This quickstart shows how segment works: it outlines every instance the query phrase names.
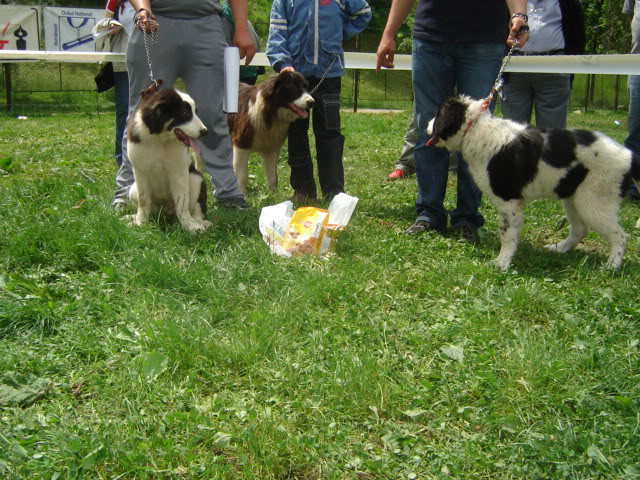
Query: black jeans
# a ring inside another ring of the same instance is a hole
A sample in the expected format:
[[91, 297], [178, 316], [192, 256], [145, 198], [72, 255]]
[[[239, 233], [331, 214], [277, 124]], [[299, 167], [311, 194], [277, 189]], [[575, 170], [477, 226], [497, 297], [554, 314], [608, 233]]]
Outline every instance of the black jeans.
[[[343, 158], [344, 137], [341, 133], [340, 122], [340, 99], [341, 77], [325, 78], [313, 96], [315, 103], [311, 113], [313, 129], [316, 143], [316, 152], [319, 184], [324, 197], [331, 197], [344, 191], [344, 179]], [[313, 165], [308, 138], [309, 118], [298, 120], [291, 124], [288, 134], [288, 162], [291, 168], [290, 183], [295, 192], [299, 192], [311, 197], [317, 197], [316, 183], [314, 179]], [[311, 77], [307, 80], [311, 90], [319, 83], [320, 79]]]

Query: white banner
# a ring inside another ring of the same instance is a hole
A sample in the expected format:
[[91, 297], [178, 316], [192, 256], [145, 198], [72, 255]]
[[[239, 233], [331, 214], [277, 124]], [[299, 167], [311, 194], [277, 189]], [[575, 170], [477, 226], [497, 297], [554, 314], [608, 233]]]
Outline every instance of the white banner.
[[44, 7], [44, 24], [45, 46], [45, 50], [84, 52], [95, 52], [95, 45], [92, 30], [95, 24], [104, 17], [104, 10], [100, 9], [79, 8], [73, 7]]
[[39, 11], [38, 7], [15, 6], [0, 6], [0, 50], [39, 50]]

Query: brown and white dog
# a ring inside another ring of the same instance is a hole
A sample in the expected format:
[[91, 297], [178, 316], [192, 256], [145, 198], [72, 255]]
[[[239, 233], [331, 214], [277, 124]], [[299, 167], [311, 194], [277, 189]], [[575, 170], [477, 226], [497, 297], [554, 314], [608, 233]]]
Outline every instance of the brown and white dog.
[[617, 269], [622, 263], [627, 237], [619, 222], [618, 215], [622, 199], [632, 180], [638, 185], [640, 181], [640, 157], [602, 133], [575, 129], [553, 129], [545, 130], [494, 117], [484, 109], [482, 100], [475, 101], [465, 96], [450, 97], [440, 106], [434, 119], [430, 121], [426, 132], [433, 137], [428, 143], [462, 153], [476, 183], [499, 210], [501, 249], [497, 259], [498, 266], [504, 271], [508, 269], [518, 244], [523, 220], [525, 203], [540, 198], [561, 199], [571, 233], [563, 241], [545, 246], [551, 251], [561, 253], [569, 252], [592, 230], [601, 234], [608, 240], [610, 251], [606, 266]]
[[128, 155], [132, 165], [135, 181], [130, 189], [129, 197], [137, 206], [137, 212], [132, 219], [132, 224], [139, 225], [147, 222], [151, 212], [160, 212], [171, 216], [175, 215], [184, 229], [190, 232], [203, 231], [211, 225], [205, 218], [207, 197], [206, 187], [201, 173], [196, 170], [188, 150], [189, 145], [197, 150], [196, 139], [207, 134], [207, 129], [197, 115], [194, 101], [189, 95], [172, 88], [152, 88], [143, 92], [139, 106], [129, 119], [127, 129]]
[[281, 72], [257, 86], [240, 84], [238, 107], [238, 113], [228, 114], [228, 120], [233, 147], [233, 165], [241, 190], [246, 194], [248, 185], [248, 165], [250, 152], [257, 152], [262, 156], [264, 172], [270, 191], [276, 191], [278, 182], [277, 171], [277, 163], [280, 150], [286, 139], [289, 125], [299, 118], [306, 119], [309, 114], [308, 110], [314, 105], [314, 99], [307, 91], [305, 78], [299, 72]]

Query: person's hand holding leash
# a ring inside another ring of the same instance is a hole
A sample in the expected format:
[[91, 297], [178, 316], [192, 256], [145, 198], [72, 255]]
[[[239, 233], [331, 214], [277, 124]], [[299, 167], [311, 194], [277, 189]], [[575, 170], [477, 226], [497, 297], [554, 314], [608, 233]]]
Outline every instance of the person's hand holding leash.
[[134, 17], [134, 22], [137, 27], [144, 33], [153, 33], [159, 31], [159, 25], [156, 19], [153, 15], [149, 9], [143, 7], [138, 9]]
[[523, 13], [516, 13], [511, 16], [509, 24], [510, 29], [507, 44], [510, 48], [516, 42], [518, 47], [522, 47], [527, 41], [529, 37], [528, 16]]

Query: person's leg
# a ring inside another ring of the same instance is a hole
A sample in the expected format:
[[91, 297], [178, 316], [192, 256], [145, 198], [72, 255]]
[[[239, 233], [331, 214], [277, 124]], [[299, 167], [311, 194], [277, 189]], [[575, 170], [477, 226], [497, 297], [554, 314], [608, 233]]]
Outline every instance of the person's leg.
[[568, 111], [571, 89], [570, 78], [570, 74], [542, 74], [531, 74], [535, 87], [535, 101], [536, 127], [547, 129], [556, 128], [566, 129]]
[[415, 162], [414, 153], [418, 135], [417, 123], [416, 120], [415, 111], [412, 107], [412, 111], [409, 124], [405, 133], [403, 141], [403, 148], [400, 157], [396, 163], [395, 168], [403, 170], [410, 175], [415, 173]]
[[318, 176], [321, 192], [325, 198], [331, 198], [339, 193], [344, 192], [344, 176], [343, 159], [344, 137], [341, 133], [340, 116], [340, 99], [341, 77], [325, 78], [314, 95], [316, 102], [314, 106], [313, 127], [316, 145]]
[[413, 229], [422, 222], [442, 232], [446, 229], [447, 218], [443, 203], [445, 195], [448, 176], [449, 153], [444, 149], [433, 147], [426, 147], [426, 126], [434, 116], [439, 105], [454, 92], [455, 78], [455, 68], [449, 45], [423, 41], [414, 38], [412, 53], [412, 80], [415, 99], [414, 102], [418, 132], [415, 151], [416, 173], [418, 191], [416, 202], [417, 221], [406, 233], [418, 233], [422, 228]]
[[[294, 191], [294, 196], [302, 201], [305, 197], [316, 198], [317, 193], [313, 170], [313, 164], [310, 150], [308, 134], [309, 124], [309, 118], [296, 120], [290, 125], [288, 133], [288, 163], [290, 167], [290, 184]], [[316, 103], [309, 114], [315, 117], [318, 98], [316, 94]], [[314, 79], [308, 78], [310, 89], [317, 83], [318, 79]]]
[[198, 111], [198, 115], [210, 133], [200, 140], [201, 155], [214, 187], [214, 195], [221, 203], [226, 205], [229, 199], [237, 199], [245, 204], [244, 197], [233, 169], [233, 155], [226, 114], [224, 112], [222, 106], [224, 86], [224, 49], [226, 45], [221, 18], [217, 14], [196, 19], [182, 20], [174, 20], [179, 26], [180, 43], [182, 47], [180, 59], [174, 60], [180, 64], [179, 75], [183, 78], [188, 93], [195, 101]]
[[503, 117], [521, 123], [531, 124], [531, 117], [533, 109], [534, 92], [530, 73], [507, 73], [508, 77], [500, 95]]
[[126, 71], [114, 72], [115, 100], [116, 119], [115, 126], [115, 159], [118, 166], [122, 165], [122, 144], [127, 120], [129, 96], [128, 75]]
[[[459, 93], [478, 99], [488, 97], [501, 66], [504, 52], [504, 45], [497, 43], [480, 43], [480, 44], [457, 45], [456, 63], [457, 67], [456, 73], [457, 77], [456, 81]], [[460, 155], [458, 168], [457, 207], [451, 213], [451, 220], [452, 226], [459, 228], [470, 226], [477, 229], [484, 225], [484, 219], [479, 211], [481, 200], [481, 193], [472, 178], [464, 158]]]
[[[635, 153], [640, 155], [640, 75], [631, 75], [628, 80], [629, 105], [628, 116], [628, 134], [625, 140], [624, 145]], [[633, 183], [628, 192], [628, 195], [635, 199], [640, 199], [640, 194]]]
[[[140, 98], [140, 92], [149, 87], [151, 83], [144, 44], [143, 32], [134, 27], [129, 39], [126, 55], [129, 81], [129, 97], [128, 114], [132, 113], [138, 105]], [[163, 32], [159, 37], [158, 43], [150, 44], [150, 52], [155, 78], [163, 80], [163, 87], [172, 87], [177, 77], [177, 63], [166, 60], [180, 57], [175, 48], [174, 38], [176, 34], [172, 20], [165, 17], [156, 17]], [[116, 191], [112, 202], [113, 206], [126, 203], [128, 199], [129, 188], [134, 183], [134, 177], [132, 167], [128, 157], [126, 131], [122, 141], [122, 163], [116, 177]]]

